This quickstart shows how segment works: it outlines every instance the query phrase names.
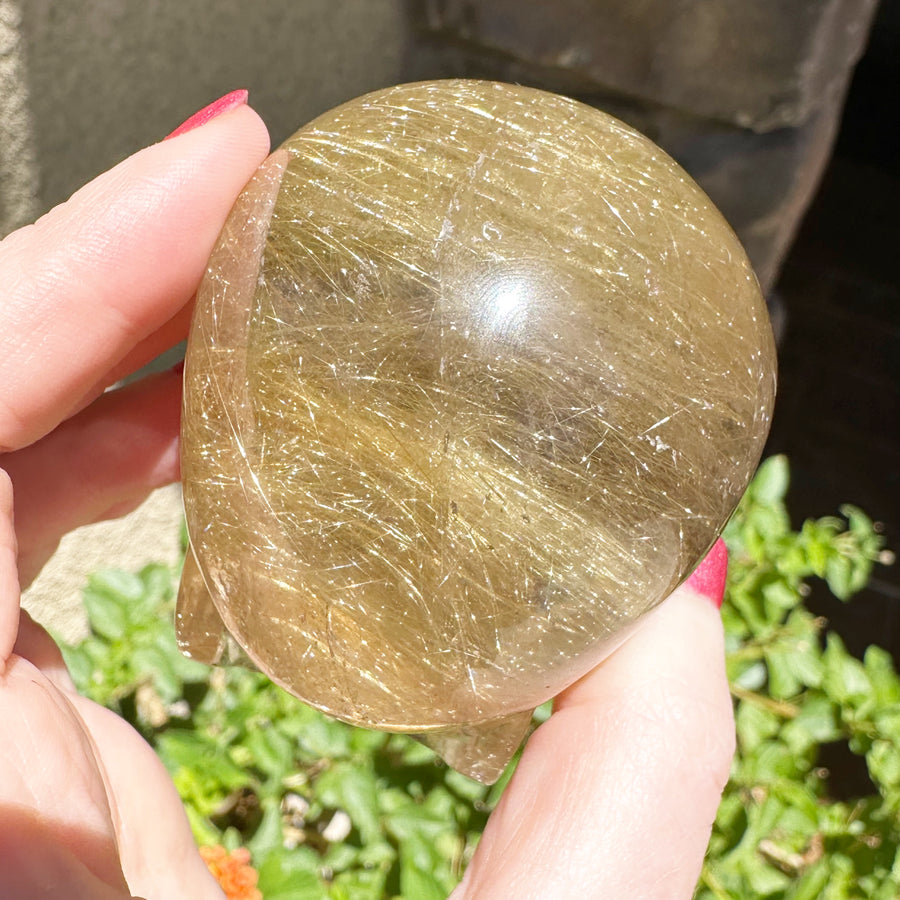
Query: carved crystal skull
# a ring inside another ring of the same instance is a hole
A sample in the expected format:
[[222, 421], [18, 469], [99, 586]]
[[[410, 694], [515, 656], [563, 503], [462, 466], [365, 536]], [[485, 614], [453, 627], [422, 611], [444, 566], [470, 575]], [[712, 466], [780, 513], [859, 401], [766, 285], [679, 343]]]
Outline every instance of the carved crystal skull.
[[719, 534], [759, 461], [773, 405], [775, 354], [766, 308], [745, 255], [725, 221], [691, 179], [653, 143], [604, 113], [554, 94], [496, 83], [455, 80], [398, 86], [347, 103], [302, 128], [265, 162], [240, 196], [219, 239], [199, 294], [187, 354], [183, 427], [183, 480], [190, 544], [177, 611], [180, 642], [195, 657], [214, 662], [227, 630], [263, 672], [305, 701], [350, 723], [419, 734], [453, 766], [483, 781], [495, 780], [526, 732], [533, 709], [591, 669], [624, 639], [636, 621], [686, 578]]

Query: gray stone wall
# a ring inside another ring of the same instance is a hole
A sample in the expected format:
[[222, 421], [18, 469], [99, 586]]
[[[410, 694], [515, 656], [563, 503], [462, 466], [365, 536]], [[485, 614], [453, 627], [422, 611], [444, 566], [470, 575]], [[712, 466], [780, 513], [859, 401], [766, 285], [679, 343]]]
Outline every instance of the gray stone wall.
[[18, 203], [13, 215], [7, 184], [0, 184], [0, 208], [9, 224], [31, 210], [42, 212], [63, 200], [86, 181], [135, 150], [160, 139], [194, 111], [233, 88], [247, 87], [277, 142], [315, 115], [360, 93], [403, 80], [403, 58], [408, 36], [408, 17], [403, 0], [43, 0], [0, 0], [0, 22], [8, 22], [6, 43], [16, 46], [14, 71], [0, 71], [0, 94], [26, 98], [27, 116], [0, 122], [0, 139], [27, 141], [36, 163], [28, 201]]

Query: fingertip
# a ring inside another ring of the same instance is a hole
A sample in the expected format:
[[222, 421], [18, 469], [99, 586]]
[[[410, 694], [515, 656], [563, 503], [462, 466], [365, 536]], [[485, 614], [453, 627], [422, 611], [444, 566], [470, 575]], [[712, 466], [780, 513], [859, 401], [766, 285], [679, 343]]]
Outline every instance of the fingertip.
[[199, 126], [174, 133], [163, 140], [142, 150], [138, 154], [170, 154], [175, 159], [188, 157], [197, 152], [204, 153], [211, 147], [219, 153], [235, 151], [242, 157], [246, 156], [251, 162], [251, 168], [246, 181], [270, 151], [270, 139], [267, 127], [259, 114], [245, 102], [229, 106], [224, 112], [208, 119]]
[[708, 600], [718, 609], [722, 605], [727, 577], [728, 559], [728, 552], [727, 547], [723, 539], [719, 538], [686, 581], [685, 586]]
[[163, 139], [169, 140], [200, 127], [213, 119], [247, 103], [249, 94], [246, 89], [238, 89], [228, 93], [204, 107], [192, 115]]
[[454, 898], [557, 897], [582, 896], [666, 898], [690, 896], [695, 887], [734, 749], [733, 711], [724, 666], [724, 643], [721, 619], [711, 602], [691, 589], [680, 589], [642, 620], [632, 636], [607, 660], [556, 698], [553, 714], [529, 739], [518, 767], [486, 829], [464, 883]]

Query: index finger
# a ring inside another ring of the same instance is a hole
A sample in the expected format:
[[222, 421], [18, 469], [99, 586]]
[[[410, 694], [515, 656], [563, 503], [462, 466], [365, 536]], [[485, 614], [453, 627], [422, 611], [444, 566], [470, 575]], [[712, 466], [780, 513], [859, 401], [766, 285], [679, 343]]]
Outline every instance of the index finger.
[[5, 294], [0, 313], [0, 452], [23, 447], [50, 431], [141, 342], [175, 318], [196, 291], [213, 244], [233, 202], [268, 151], [268, 135], [260, 118], [249, 107], [239, 107], [180, 137], [143, 149], [86, 186], [35, 224], [10, 235], [0, 243], [0, 284]]

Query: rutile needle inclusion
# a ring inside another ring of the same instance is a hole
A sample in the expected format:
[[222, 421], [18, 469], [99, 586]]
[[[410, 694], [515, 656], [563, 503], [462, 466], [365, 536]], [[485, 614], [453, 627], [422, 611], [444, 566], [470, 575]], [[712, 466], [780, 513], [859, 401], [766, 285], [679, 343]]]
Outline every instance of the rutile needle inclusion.
[[457, 80], [398, 86], [347, 103], [302, 128], [268, 159], [237, 201], [215, 249], [198, 298], [187, 355], [183, 434], [184, 492], [191, 546], [179, 599], [178, 632], [185, 651], [212, 662], [229, 632], [260, 670], [298, 697], [343, 720], [367, 727], [417, 733], [459, 770], [487, 782], [495, 780], [526, 733], [532, 709], [590, 670], [621, 641], [633, 624], [684, 580], [721, 531], [759, 460], [773, 405], [775, 353], [765, 306], [744, 252], [721, 216], [687, 175], [650, 141], [604, 113], [556, 95], [510, 85]]

